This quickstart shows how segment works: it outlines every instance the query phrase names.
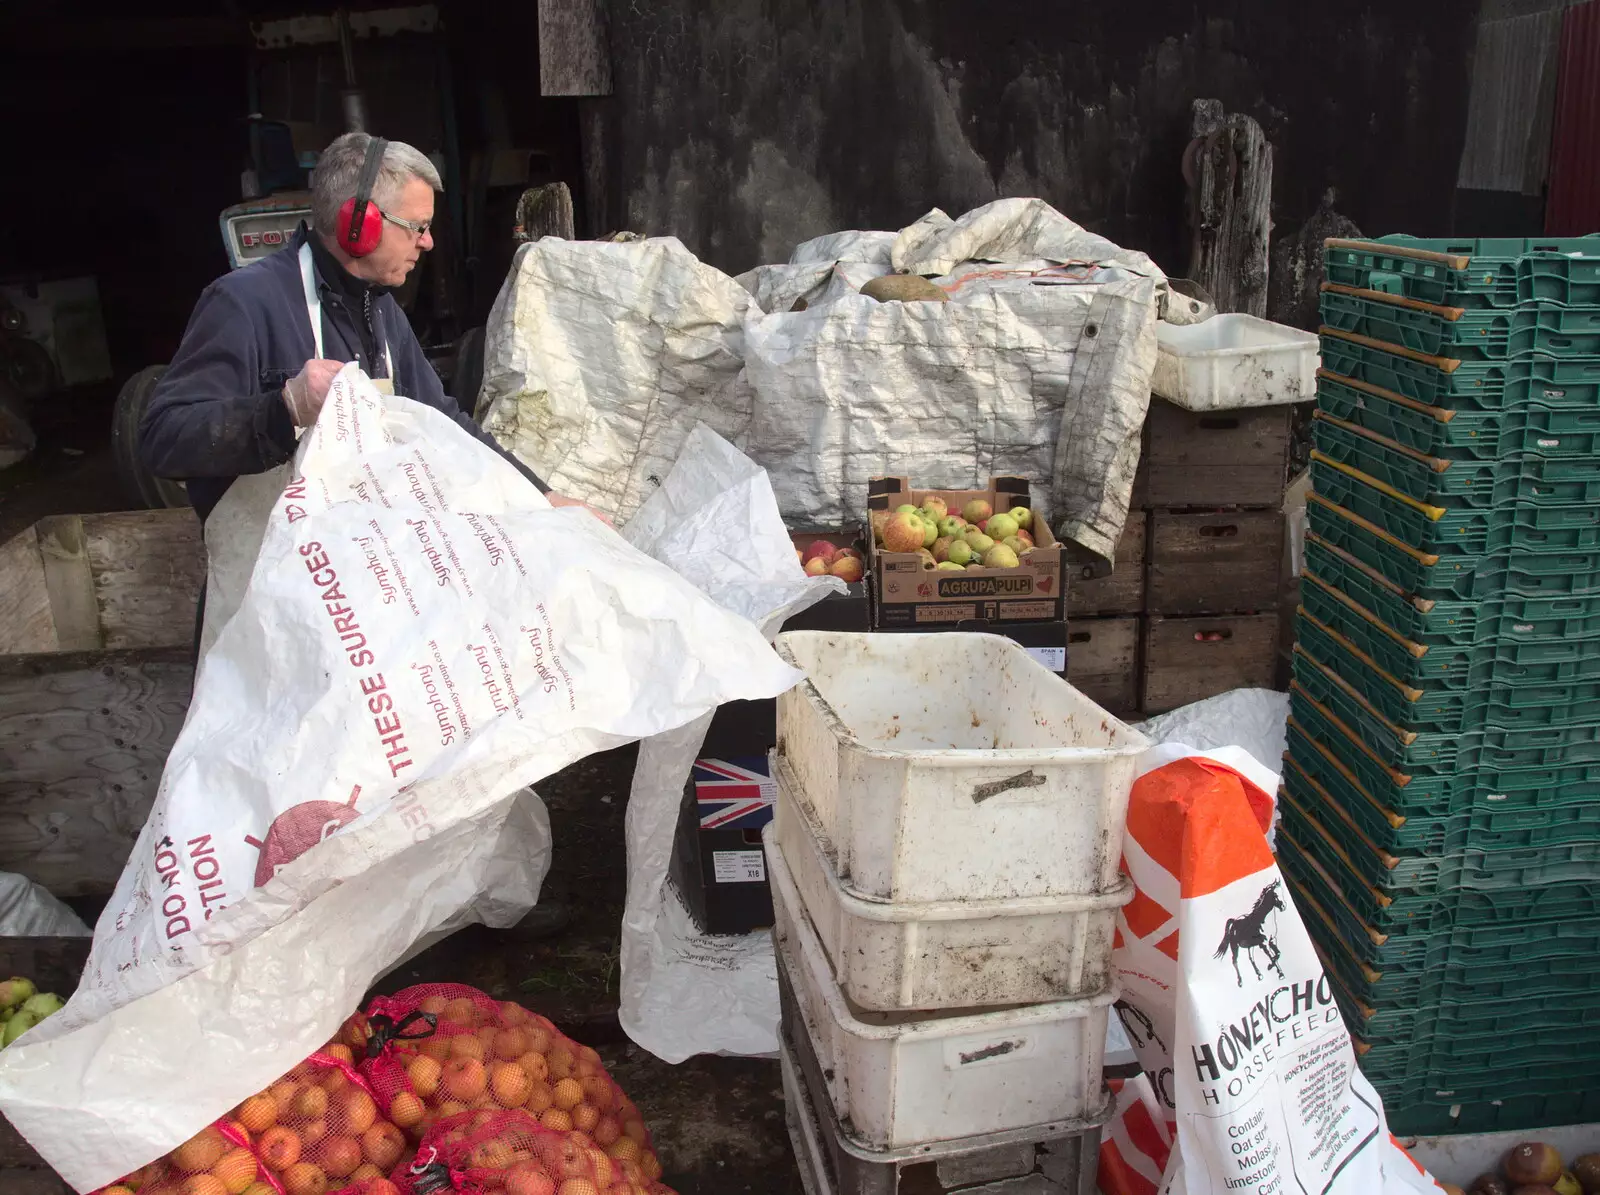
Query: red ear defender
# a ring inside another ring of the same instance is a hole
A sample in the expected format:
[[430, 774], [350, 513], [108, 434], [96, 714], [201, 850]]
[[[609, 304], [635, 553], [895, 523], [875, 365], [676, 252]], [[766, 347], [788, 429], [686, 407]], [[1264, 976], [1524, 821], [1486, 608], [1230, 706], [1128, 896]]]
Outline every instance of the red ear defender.
[[339, 246], [350, 256], [358, 258], [369, 254], [380, 244], [383, 228], [383, 220], [377, 205], [369, 200], [362, 204], [362, 214], [359, 219], [355, 216], [357, 200], [352, 198], [345, 201], [339, 212], [337, 233]]
[[337, 230], [338, 243], [347, 255], [357, 258], [370, 254], [380, 243], [383, 230], [383, 219], [380, 209], [371, 199], [372, 193], [387, 145], [385, 139], [373, 137], [369, 141], [355, 196], [344, 202], [339, 211]]

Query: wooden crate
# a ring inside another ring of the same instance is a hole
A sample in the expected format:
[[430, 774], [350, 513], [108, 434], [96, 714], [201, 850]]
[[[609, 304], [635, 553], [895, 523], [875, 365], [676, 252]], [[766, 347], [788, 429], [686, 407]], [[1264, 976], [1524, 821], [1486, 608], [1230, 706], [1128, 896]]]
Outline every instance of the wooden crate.
[[1142, 479], [1136, 478], [1137, 505], [1148, 507], [1280, 507], [1287, 480], [1290, 440], [1290, 408], [1285, 406], [1210, 412], [1190, 412], [1153, 397], [1147, 415]]
[[1224, 513], [1192, 513], [1158, 510], [1151, 513], [1147, 612], [1166, 615], [1276, 610], [1281, 594], [1280, 575], [1283, 565], [1284, 517], [1280, 511], [1236, 511]]
[[1236, 688], [1273, 686], [1279, 622], [1275, 613], [1249, 615], [1220, 615], [1179, 618], [1147, 617], [1144, 627], [1142, 709], [1146, 715], [1153, 715]]
[[[53, 991], [65, 999], [76, 989], [92, 939], [57, 937], [33, 938], [20, 937], [0, 938], [0, 972], [6, 976], [21, 975], [33, 979], [41, 991]], [[51, 1170], [29, 1144], [4, 1118], [0, 1116], [0, 1191], [5, 1195], [71, 1195], [71, 1188]]]
[[1135, 617], [1070, 620], [1068, 625], [1067, 674], [1070, 683], [1110, 713], [1122, 717], [1133, 715], [1138, 710], [1140, 674], [1138, 664], [1140, 641], [1140, 619]]
[[191, 659], [195, 606], [206, 564], [198, 523], [191, 511], [152, 511], [46, 518], [0, 546], [0, 776], [0, 869], [19, 872], [60, 896], [105, 894], [112, 890], [155, 797], [162, 767], [187, 711], [193, 676]]
[[1104, 559], [1076, 545], [1068, 545], [1066, 566], [1068, 589], [1067, 608], [1069, 620], [1085, 615], [1137, 614], [1143, 611], [1145, 603], [1145, 567], [1148, 517], [1144, 510], [1130, 510], [1115, 550], [1115, 566], [1107, 575], [1098, 575], [1104, 567]]

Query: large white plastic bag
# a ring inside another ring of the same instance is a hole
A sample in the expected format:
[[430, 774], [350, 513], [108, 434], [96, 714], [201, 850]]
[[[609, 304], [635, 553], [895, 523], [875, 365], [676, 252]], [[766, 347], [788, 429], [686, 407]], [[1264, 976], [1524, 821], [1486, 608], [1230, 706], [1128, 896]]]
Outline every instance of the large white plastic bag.
[[[0, 1108], [59, 1172], [82, 1190], [100, 1185], [170, 1149], [314, 1050], [358, 1002], [371, 979], [420, 939], [479, 901], [487, 885], [536, 887], [549, 849], [542, 808], [517, 790], [585, 755], [694, 720], [724, 700], [773, 696], [796, 681], [751, 623], [732, 615], [579, 508], [552, 509], [509, 464], [432, 408], [378, 394], [353, 365], [341, 373], [298, 455], [299, 476], [276, 502], [247, 591], [200, 668], [190, 714], [168, 761], [155, 807], [100, 926], [81, 989], [65, 1009], [0, 1055]], [[504, 847], [508, 840], [540, 848], [518, 869]]]
[[[777, 1050], [776, 971], [767, 934], [712, 938], [698, 933], [667, 879], [681, 799], [710, 722], [710, 715], [641, 742], [626, 819], [629, 878], [622, 933], [620, 1023], [636, 1042], [667, 1061], [678, 1062], [698, 1053], [758, 1054]], [[624, 533], [632, 544], [680, 570], [721, 605], [773, 636], [787, 618], [845, 586], [837, 579], [807, 577], [799, 567], [766, 472], [703, 424], [690, 433], [682, 455], [655, 495], [645, 502]]]
[[1123, 863], [1137, 890], [1120, 914], [1113, 962], [1123, 991], [1119, 1010], [1145, 1073], [1124, 1087], [1101, 1149], [1100, 1187], [1109, 1195], [1226, 1195], [1237, 1190], [1292, 1191], [1312, 1195], [1387, 1195], [1439, 1189], [1389, 1135], [1381, 1101], [1357, 1068], [1354, 1050], [1325, 974], [1264, 836], [1272, 815], [1271, 776], [1241, 752], [1234, 767], [1197, 755], [1174, 757], [1171, 744], [1147, 755], [1130, 797]]
[[16, 873], [0, 872], [0, 936], [65, 936], [86, 937], [91, 932], [75, 912], [41, 886]]

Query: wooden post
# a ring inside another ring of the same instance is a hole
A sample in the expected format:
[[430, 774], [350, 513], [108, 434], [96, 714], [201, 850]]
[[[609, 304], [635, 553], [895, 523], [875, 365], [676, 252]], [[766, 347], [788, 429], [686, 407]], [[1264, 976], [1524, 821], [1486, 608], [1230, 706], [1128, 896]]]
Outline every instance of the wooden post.
[[517, 244], [535, 241], [547, 236], [570, 240], [576, 239], [574, 211], [571, 193], [566, 183], [558, 181], [525, 190], [518, 203], [513, 238]]
[[1184, 159], [1184, 175], [1190, 190], [1190, 208], [1193, 237], [1189, 276], [1214, 295], [1218, 311], [1238, 311], [1264, 317], [1266, 309], [1271, 214], [1272, 150], [1258, 122], [1244, 114], [1226, 115], [1219, 100], [1194, 100], [1191, 142]]

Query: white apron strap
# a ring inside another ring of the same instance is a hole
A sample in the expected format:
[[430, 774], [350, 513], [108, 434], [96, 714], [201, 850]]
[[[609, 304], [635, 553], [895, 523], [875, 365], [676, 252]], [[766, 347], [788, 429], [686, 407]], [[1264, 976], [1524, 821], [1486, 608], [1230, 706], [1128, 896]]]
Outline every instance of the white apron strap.
[[[316, 285], [312, 250], [309, 243], [303, 243], [299, 251], [298, 258], [308, 316], [314, 343], [314, 357], [321, 360], [325, 355], [322, 326], [322, 306]], [[378, 383], [387, 382], [387, 386], [379, 384], [378, 388], [385, 393], [393, 393], [394, 368], [390, 346], [386, 338], [383, 348], [387, 379], [374, 379]]]

